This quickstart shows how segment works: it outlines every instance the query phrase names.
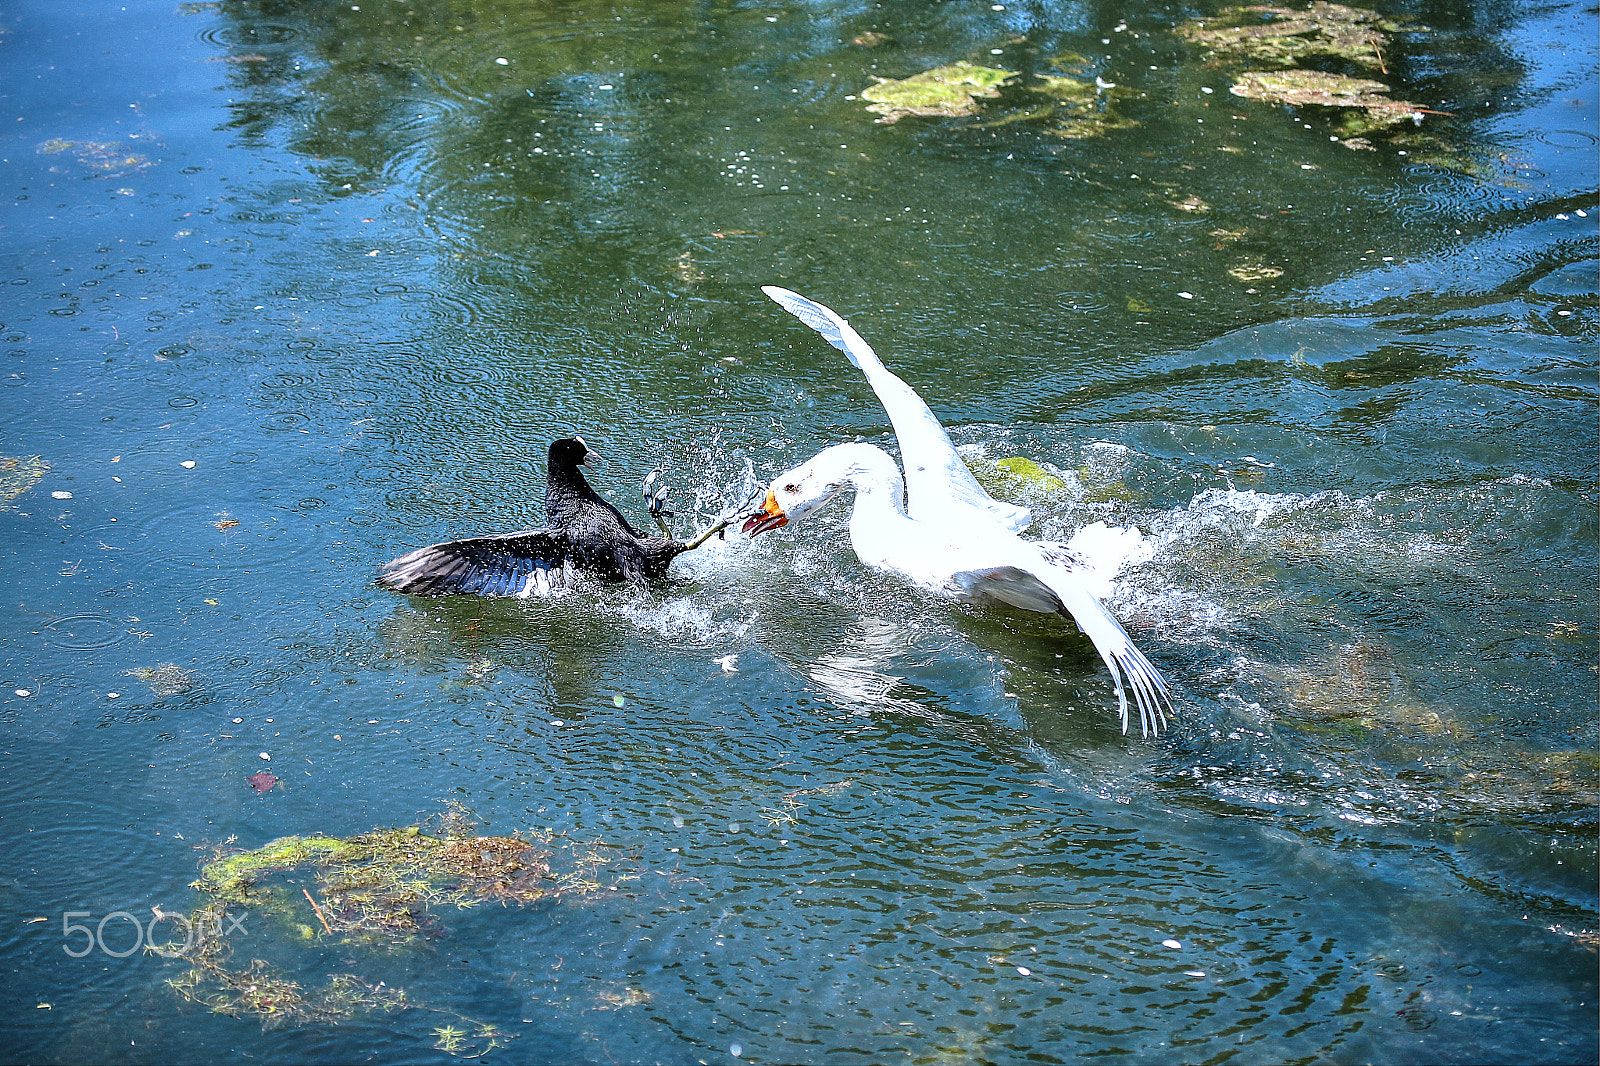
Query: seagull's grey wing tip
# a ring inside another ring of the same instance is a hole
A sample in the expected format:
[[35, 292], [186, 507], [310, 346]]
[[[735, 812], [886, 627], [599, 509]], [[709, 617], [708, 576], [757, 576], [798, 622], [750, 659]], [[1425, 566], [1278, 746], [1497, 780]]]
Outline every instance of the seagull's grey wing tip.
[[820, 335], [833, 346], [843, 352], [852, 364], [859, 368], [861, 364], [852, 349], [850, 340], [846, 333], [849, 327], [843, 318], [825, 306], [791, 291], [775, 286], [762, 286], [763, 293]]

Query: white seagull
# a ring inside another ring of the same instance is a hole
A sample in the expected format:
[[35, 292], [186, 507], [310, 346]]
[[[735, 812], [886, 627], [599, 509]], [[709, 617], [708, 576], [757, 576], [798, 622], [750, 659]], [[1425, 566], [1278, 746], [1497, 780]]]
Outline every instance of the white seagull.
[[[867, 375], [894, 424], [906, 468], [904, 479], [893, 458], [876, 446], [860, 443], [834, 445], [772, 481], [760, 509], [746, 519], [742, 531], [752, 536], [810, 515], [848, 486], [856, 491], [849, 527], [853, 549], [865, 566], [898, 574], [922, 588], [956, 599], [981, 604], [998, 604], [1070, 617], [1091, 640], [1109, 669], [1118, 695], [1122, 729], [1128, 731], [1129, 705], [1123, 675], [1132, 689], [1145, 736], [1160, 733], [1171, 705], [1169, 685], [1096, 595], [1108, 591], [1110, 574], [1066, 545], [1024, 540], [1016, 534], [1030, 522], [1027, 510], [992, 499], [976, 482], [931, 410], [907, 384], [890, 372], [848, 323], [829, 308], [784, 289], [768, 286], [762, 291], [841, 350]], [[1117, 536], [1097, 522], [1074, 538], [1074, 546]]]

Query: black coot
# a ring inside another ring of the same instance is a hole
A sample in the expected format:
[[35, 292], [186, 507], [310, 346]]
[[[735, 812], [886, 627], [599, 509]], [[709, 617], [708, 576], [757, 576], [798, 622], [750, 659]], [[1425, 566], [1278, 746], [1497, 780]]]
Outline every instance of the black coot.
[[[726, 519], [687, 543], [667, 536], [643, 535], [633, 528], [617, 509], [594, 491], [579, 468], [598, 456], [579, 437], [558, 439], [549, 447], [545, 504], [548, 527], [460, 539], [420, 548], [386, 563], [377, 578], [380, 585], [407, 594], [429, 596], [456, 594], [528, 597], [571, 589], [581, 576], [608, 582], [644, 583], [662, 577], [673, 559], [727, 526]], [[653, 496], [646, 490], [653, 515], [659, 515], [665, 493]]]

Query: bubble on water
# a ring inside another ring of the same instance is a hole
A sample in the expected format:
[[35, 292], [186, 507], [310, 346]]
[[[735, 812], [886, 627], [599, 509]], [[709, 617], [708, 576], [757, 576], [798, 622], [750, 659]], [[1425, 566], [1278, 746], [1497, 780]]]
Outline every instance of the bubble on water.
[[736, 1042], [730, 1045], [729, 1052], [733, 1057], [738, 1058], [742, 1056], [742, 1045]]

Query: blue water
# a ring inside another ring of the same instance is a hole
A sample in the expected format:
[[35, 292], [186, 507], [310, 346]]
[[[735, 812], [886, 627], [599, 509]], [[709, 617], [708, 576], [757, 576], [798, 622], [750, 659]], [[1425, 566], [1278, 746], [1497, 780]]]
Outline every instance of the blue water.
[[[1595, 1062], [1597, 717], [1597, 17], [1577, 4], [1392, 5], [1422, 26], [1385, 50], [1394, 95], [1442, 113], [1371, 152], [1331, 142], [1327, 116], [1241, 100], [1172, 27], [1213, 10], [1097, 4], [670, 5], [309, 3], [124, 4], [22, 0], [0, 13], [0, 516], [5, 555], [0, 642], [0, 986], [12, 1057], [35, 1062], [448, 1061], [442, 1027], [497, 1026], [491, 1062]], [[1144, 531], [1150, 558], [1122, 574], [1110, 605], [1175, 687], [1174, 728], [1157, 740], [1119, 733], [1111, 684], [1089, 642], [1060, 621], [950, 606], [861, 567], [848, 547], [845, 509], [753, 540], [712, 541], [653, 591], [599, 590], [553, 602], [406, 600], [372, 584], [379, 563], [436, 539], [538, 524], [547, 442], [577, 431], [609, 460], [595, 482], [633, 514], [638, 479], [659, 463], [677, 490], [684, 533], [774, 474], [843, 439], [894, 445], [886, 415], [856, 370], [758, 292], [780, 283], [836, 307], [925, 398], [975, 461], [1026, 455], [1062, 476], [1068, 490], [1032, 500], [1045, 539], [1099, 520]], [[490, 833], [551, 834], [559, 856], [601, 855], [594, 892], [436, 913], [438, 936], [387, 948], [294, 931], [259, 911], [232, 934], [236, 966], [255, 958], [314, 989], [336, 972], [404, 991], [410, 1008], [314, 1020], [214, 1013], [171, 987], [189, 962], [136, 949], [130, 922], [203, 905], [190, 883], [214, 848], [424, 823], [455, 803]], [[1067, 141], [1029, 121], [873, 120], [858, 95], [873, 82], [964, 58], [1030, 73], [1065, 51], [1087, 56], [1137, 125]], [[281, 781], [260, 795], [244, 779], [266, 768]]]

